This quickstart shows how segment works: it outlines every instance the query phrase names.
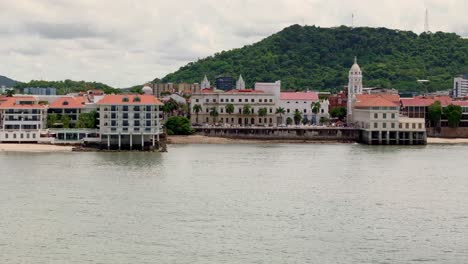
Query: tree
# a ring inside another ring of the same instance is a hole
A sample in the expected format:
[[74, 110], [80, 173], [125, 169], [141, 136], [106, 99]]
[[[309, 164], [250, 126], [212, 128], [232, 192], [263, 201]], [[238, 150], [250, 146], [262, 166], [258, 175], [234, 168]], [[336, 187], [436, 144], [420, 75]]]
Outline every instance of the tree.
[[440, 122], [442, 114], [442, 109], [440, 101], [436, 101], [428, 107], [428, 117], [430, 121], [433, 126], [440, 126]]
[[314, 123], [317, 123], [317, 114], [319, 113], [321, 105], [319, 101], [311, 103], [311, 109], [314, 114]]
[[75, 126], [77, 128], [87, 128], [89, 129], [96, 128], [97, 120], [97, 112], [95, 111], [93, 111], [89, 113], [81, 113], [79, 116]]
[[7, 90], [6, 91], [6, 96], [9, 97], [13, 97], [16, 92], [15, 89], [9, 89]]
[[212, 107], [210, 110], [209, 114], [211, 115], [209, 116], [212, 116], [215, 123], [216, 123], [217, 119], [217, 118], [219, 115], [219, 113], [216, 107]]
[[443, 113], [444, 117], [447, 118], [449, 127], [453, 128], [457, 128], [459, 126], [460, 120], [461, 120], [463, 111], [462, 112], [462, 107], [457, 105], [452, 105], [452, 104], [444, 108]]
[[53, 113], [47, 115], [47, 126], [48, 128], [52, 128], [59, 122], [59, 118], [57, 114]]
[[281, 119], [280, 123], [283, 123], [283, 116], [285, 113], [285, 109], [282, 107], [278, 107], [275, 112], [277, 114], [280, 116], [280, 121]]
[[174, 112], [175, 111], [180, 108], [179, 107], [178, 103], [173, 99], [171, 97], [168, 101], [164, 102], [164, 105], [162, 107], [163, 112], [169, 115], [170, 116], [172, 116]]
[[293, 123], [293, 119], [290, 117], [289, 116], [286, 120], [286, 123], [287, 125], [291, 125]]
[[331, 117], [335, 118], [339, 118], [338, 119], [343, 121], [347, 114], [347, 109], [344, 107], [335, 107], [337, 108], [333, 108], [330, 112]]
[[294, 122], [296, 125], [300, 125], [298, 124], [300, 123], [302, 119], [302, 115], [300, 111], [297, 108], [294, 113], [293, 120], [294, 118]]
[[322, 124], [326, 124], [329, 123], [330, 120], [326, 117], [324, 117], [322, 116], [319, 121], [321, 125]]
[[233, 104], [227, 104], [225, 107], [226, 114], [227, 112], [230, 116], [233, 112], [234, 114], [234, 111], [235, 109]]
[[199, 120], [198, 122], [199, 118], [198, 120], [199, 112], [203, 111], [202, 110], [202, 106], [198, 104], [195, 104], [193, 107], [193, 111], [195, 112], [196, 116], [196, 121], [198, 124]]
[[165, 126], [168, 135], [189, 135], [193, 133], [193, 130], [190, 124], [190, 123], [189, 119], [185, 117], [175, 116], [173, 117], [169, 117], [165, 124]]
[[63, 128], [70, 128], [71, 120], [71, 118], [67, 115], [62, 115], [61, 117], [61, 121]]
[[267, 116], [268, 111], [267, 108], [263, 107], [265, 108], [260, 108], [258, 112], [259, 117], [263, 117]]
[[247, 104], [243, 106], [243, 111], [241, 112], [245, 115], [250, 115], [251, 113], [251, 106], [248, 104]]

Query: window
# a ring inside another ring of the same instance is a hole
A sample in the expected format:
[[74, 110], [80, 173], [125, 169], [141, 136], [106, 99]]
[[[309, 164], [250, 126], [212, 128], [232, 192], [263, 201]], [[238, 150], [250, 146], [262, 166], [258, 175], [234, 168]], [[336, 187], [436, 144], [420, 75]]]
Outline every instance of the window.
[[209, 109], [207, 107], [206, 112], [207, 113], [209, 113]]
[[383, 128], [386, 128], [386, 126], [387, 128], [386, 123], [381, 124], [383, 125]]
[[150, 111], [149, 112], [151, 111], [151, 106], [146, 106], [146, 111]]
[[269, 110], [269, 113], [273, 113], [273, 109], [271, 107]]
[[213, 99], [213, 101], [215, 104], [217, 100], [215, 99]]
[[220, 102], [224, 102], [224, 99], [222, 98], [221, 97]]
[[287, 113], [290, 113], [290, 109], [287, 109]]
[[262, 99], [259, 99], [260, 104], [262, 101]]
[[392, 113], [391, 118], [394, 119], [395, 119], [395, 115], [396, 114]]
[[378, 123], [374, 123], [374, 128], [378, 128]]
[[256, 101], [253, 99], [251, 99], [252, 104], [254, 102]]
[[5, 133], [5, 137], [7, 140], [9, 136], [8, 132], [6, 135]]
[[16, 133], [14, 133], [13, 136], [14, 139], [16, 139]]
[[374, 113], [374, 119], [378, 119], [378, 113]]
[[135, 120], [134, 123], [134, 127], [139, 127], [140, 125], [140, 121], [139, 120]]
[[383, 119], [386, 119], [387, 115], [386, 113], [383, 113]]
[[128, 113], [123, 113], [123, 119], [128, 119]]
[[205, 102], [208, 103], [209, 101], [208, 97], [206, 100], [205, 98]]
[[234, 102], [234, 99], [231, 99], [231, 102]]
[[416, 124], [414, 122], [412, 125], [413, 130], [414, 129], [416, 128]]
[[140, 111], [140, 106], [134, 106], [134, 109], [132, 110], [136, 111]]
[[146, 119], [151, 119], [151, 113], [146, 113]]
[[220, 112], [223, 113], [224, 109], [225, 108], [220, 108]]
[[402, 123], [399, 123], [399, 127], [401, 130], [402, 127]]
[[248, 99], [245, 99], [244, 102], [248, 102]]
[[242, 102], [242, 99], [238, 99], [239, 102]]
[[146, 121], [146, 125], [147, 127], [151, 127], [151, 121]]
[[307, 113], [307, 109], [302, 110], [305, 112], [303, 113]]
[[243, 113], [242, 112], [241, 108], [238, 109], [239, 114]]
[[405, 126], [406, 129], [409, 129], [409, 123], [406, 123]]
[[199, 102], [199, 99], [198, 98], [194, 101]]
[[36, 134], [32, 134], [32, 138], [35, 139], [36, 138]]
[[395, 123], [391, 123], [391, 128], [394, 129], [395, 127]]
[[269, 102], [273, 102], [273, 99], [269, 99]]
[[422, 123], [419, 123], [418, 126], [419, 129], [422, 129]]

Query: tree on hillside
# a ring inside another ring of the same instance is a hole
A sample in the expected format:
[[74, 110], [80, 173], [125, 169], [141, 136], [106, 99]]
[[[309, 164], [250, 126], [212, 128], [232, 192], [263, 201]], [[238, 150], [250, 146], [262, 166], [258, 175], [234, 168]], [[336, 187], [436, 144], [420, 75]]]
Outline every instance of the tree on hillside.
[[436, 101], [428, 107], [428, 117], [432, 126], [439, 127], [442, 114], [442, 107], [440, 101]]
[[460, 120], [461, 120], [463, 111], [461, 106], [451, 104], [443, 109], [443, 114], [446, 119], [447, 117], [449, 127], [453, 128], [457, 128], [459, 126]]

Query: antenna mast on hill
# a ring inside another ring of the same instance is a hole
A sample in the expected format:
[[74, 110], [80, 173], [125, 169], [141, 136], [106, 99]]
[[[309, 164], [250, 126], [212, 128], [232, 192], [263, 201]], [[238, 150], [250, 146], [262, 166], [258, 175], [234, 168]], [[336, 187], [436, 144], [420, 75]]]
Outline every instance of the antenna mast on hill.
[[352, 13], [352, 19], [351, 24], [351, 28], [354, 28], [354, 13]]
[[428, 10], [426, 7], [425, 19], [424, 32], [426, 33], [430, 33], [429, 24], [429, 19]]

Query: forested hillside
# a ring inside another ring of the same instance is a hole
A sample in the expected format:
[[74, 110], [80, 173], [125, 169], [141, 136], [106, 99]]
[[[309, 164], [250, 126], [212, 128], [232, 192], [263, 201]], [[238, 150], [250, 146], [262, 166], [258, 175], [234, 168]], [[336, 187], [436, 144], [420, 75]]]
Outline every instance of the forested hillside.
[[7, 77], [3, 76], [0, 75], [0, 86], [11, 87], [12, 87], [18, 82]]
[[283, 89], [302, 89], [331, 90], [338, 89], [347, 83], [348, 71], [353, 62], [354, 55], [358, 57], [358, 61], [364, 73], [364, 85], [368, 87], [374, 86], [395, 88], [401, 91], [418, 91], [422, 89], [417, 79], [430, 79], [428, 86], [430, 91], [452, 89], [454, 75], [468, 71], [468, 41], [453, 33], [423, 33], [419, 35], [412, 32], [393, 30], [382, 28], [351, 28], [343, 26], [336, 28], [321, 28], [313, 26], [305, 26], [293, 25], [257, 43], [238, 49], [222, 52], [189, 64], [163, 78], [161, 82], [199, 82], [206, 73], [212, 81], [217, 75], [231, 75], [235, 77], [242, 74], [248, 86], [252, 87], [254, 82], [282, 80]]
[[51, 87], [57, 89], [57, 94], [63, 94], [75, 92], [83, 92], [88, 90], [97, 89], [103, 90], [106, 94], [116, 93], [120, 93], [121, 91], [120, 89], [116, 89], [105, 84], [97, 82], [74, 81], [70, 80], [60, 81], [51, 81], [33, 80], [27, 83], [19, 83], [14, 86], [20, 91], [24, 88], [29, 87]]

